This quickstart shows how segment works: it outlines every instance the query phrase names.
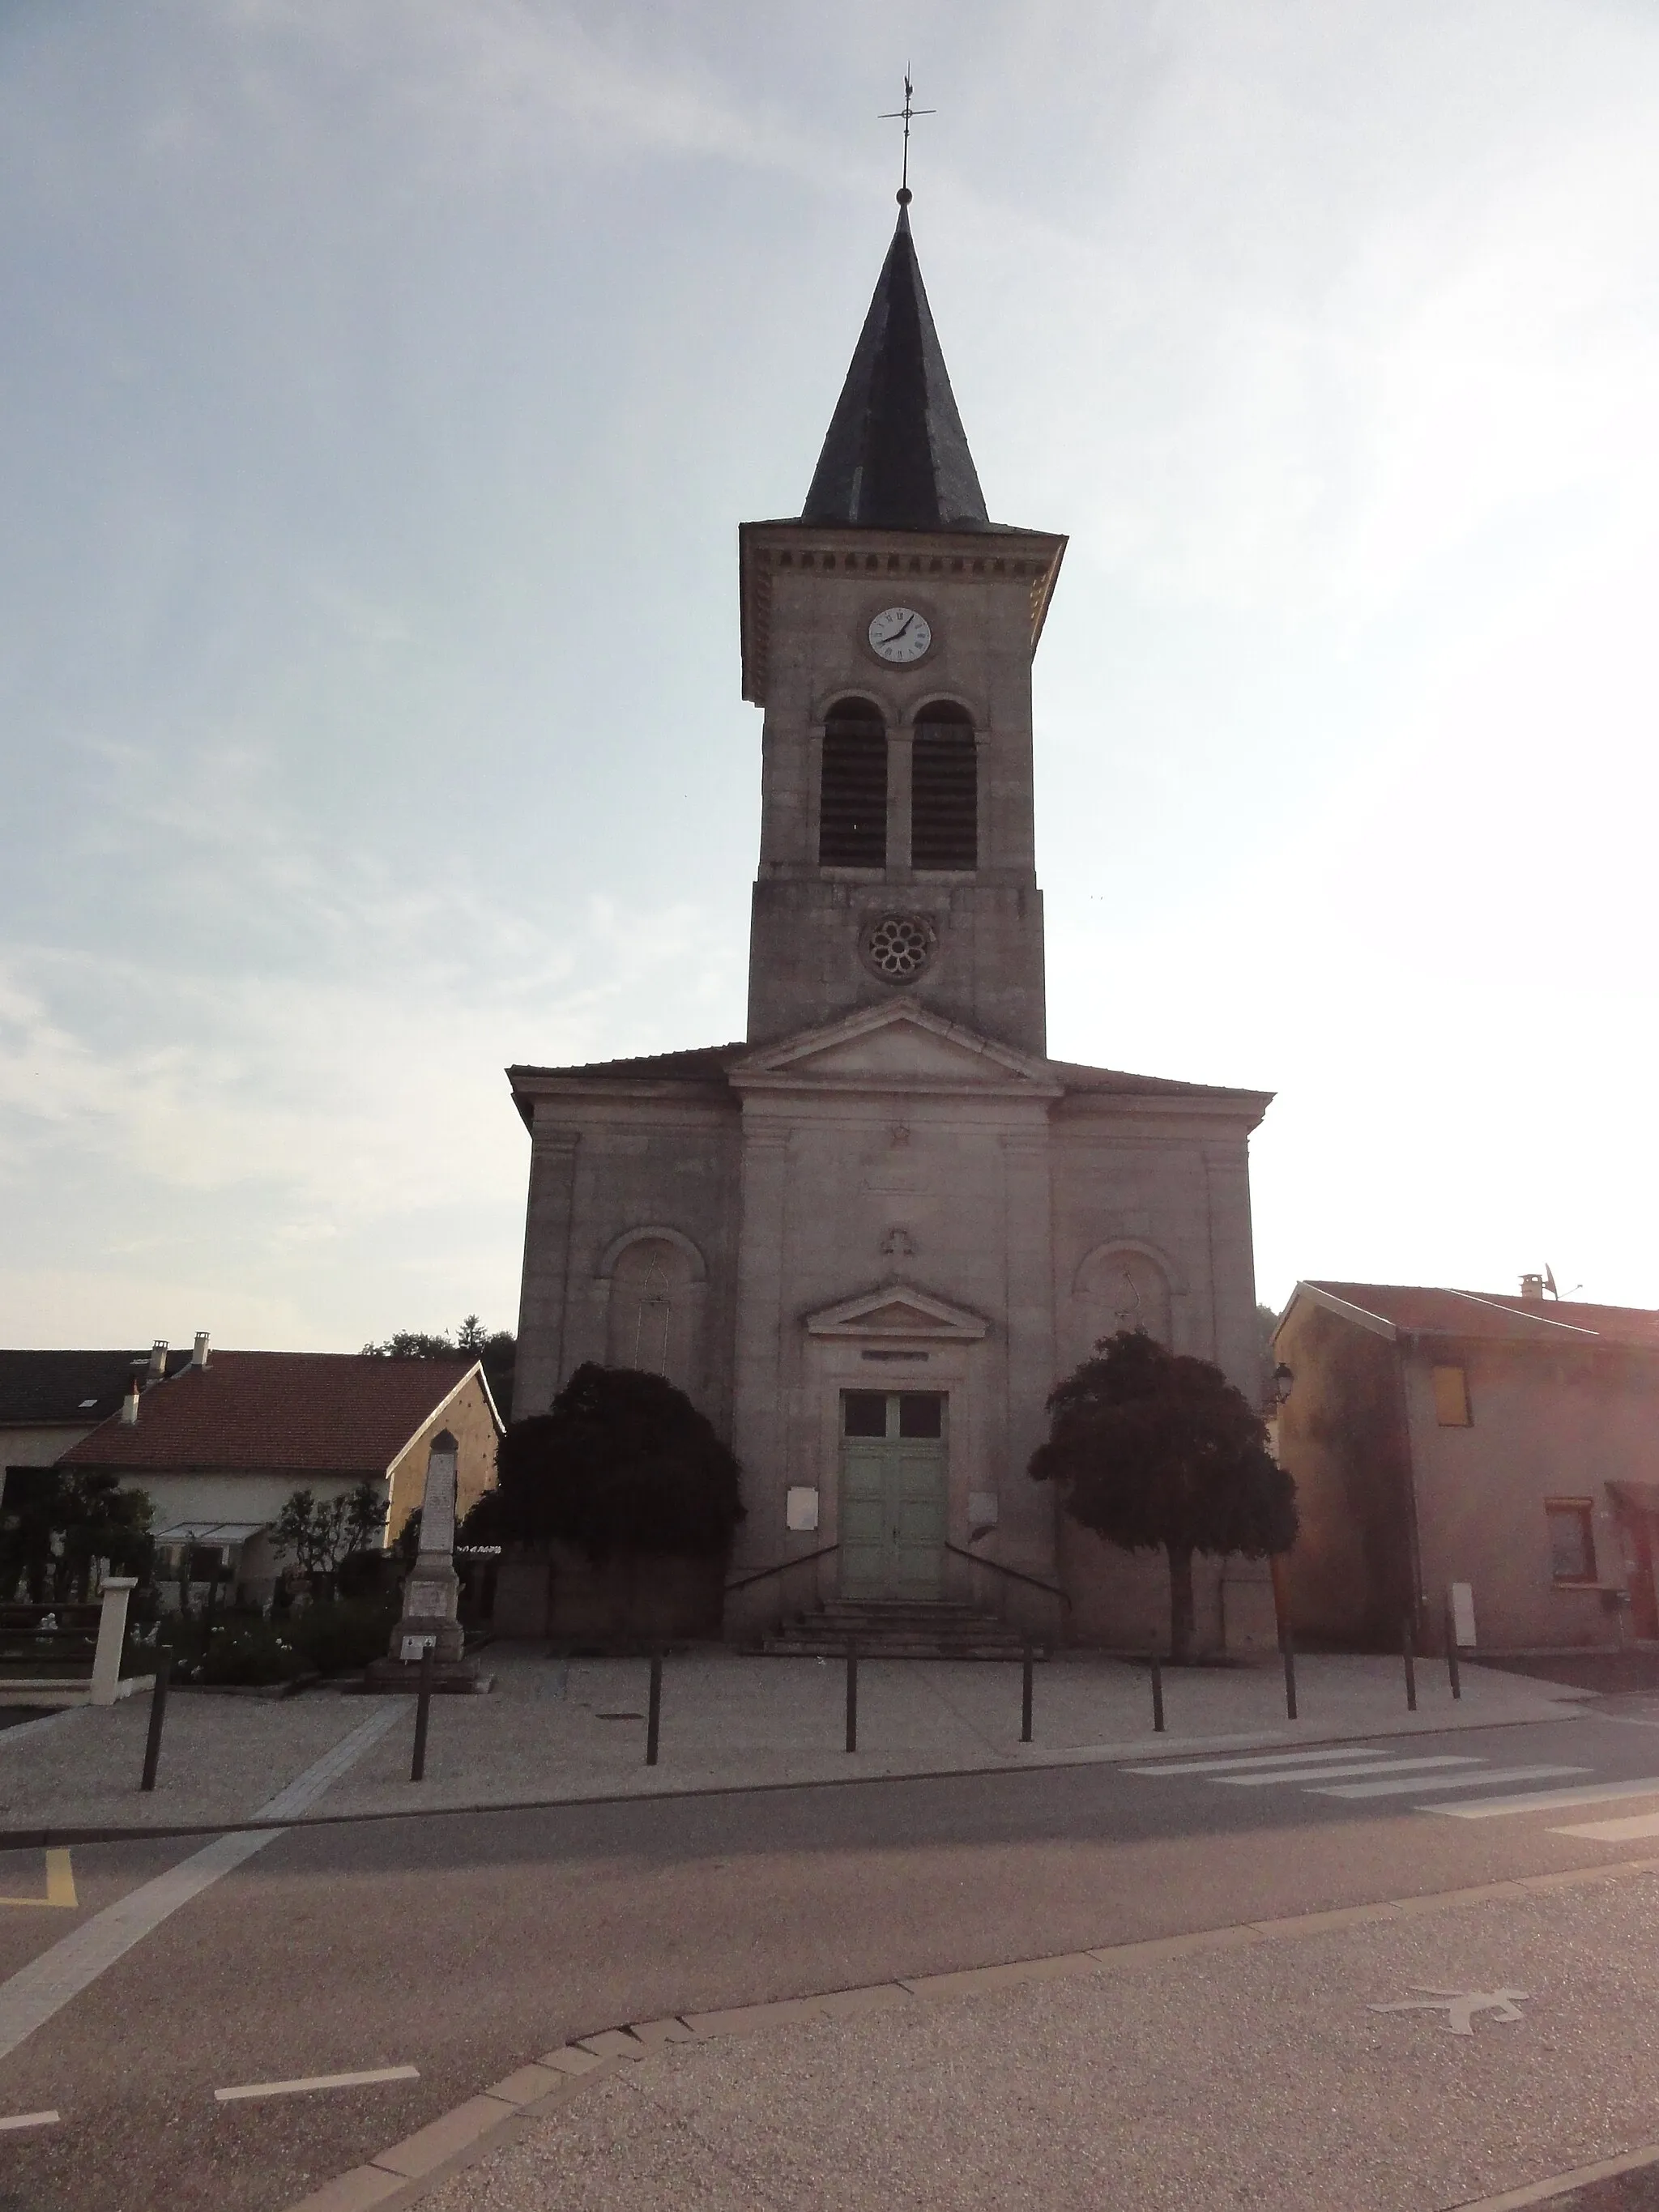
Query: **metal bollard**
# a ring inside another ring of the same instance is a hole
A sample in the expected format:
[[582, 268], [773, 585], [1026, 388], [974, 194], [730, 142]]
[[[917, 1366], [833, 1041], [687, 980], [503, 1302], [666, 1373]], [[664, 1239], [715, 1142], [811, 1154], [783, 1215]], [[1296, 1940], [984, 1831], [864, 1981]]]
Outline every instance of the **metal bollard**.
[[1402, 1623], [1402, 1645], [1407, 1710], [1414, 1713], [1418, 1709], [1413, 1644], [1411, 1617], [1408, 1613]]
[[1032, 1640], [1028, 1637], [1024, 1641], [1023, 1653], [1022, 1707], [1022, 1724], [1021, 1742], [1029, 1743], [1032, 1741], [1034, 1649]]
[[1454, 1700], [1461, 1700], [1461, 1672], [1460, 1656], [1456, 1640], [1455, 1620], [1450, 1605], [1446, 1607], [1445, 1631], [1450, 1692]]
[[173, 1656], [169, 1649], [159, 1652], [152, 1694], [140, 1791], [153, 1792], [155, 1784]]
[[421, 1658], [410, 1781], [416, 1784], [423, 1779], [427, 1745], [433, 1674], [433, 1644], [428, 1642], [423, 1647]]
[[1297, 1711], [1293, 1636], [1287, 1623], [1281, 1632], [1281, 1646], [1284, 1667], [1287, 1717], [1293, 1722], [1298, 1718]]
[[659, 1761], [659, 1750], [663, 1666], [663, 1654], [659, 1651], [653, 1651], [650, 1660], [646, 1759], [647, 1765], [654, 1766]]
[[1155, 1651], [1150, 1657], [1154, 1732], [1165, 1732], [1165, 1723], [1162, 1668], [1161, 1661]]
[[856, 1641], [849, 1641], [847, 1650], [845, 1749], [849, 1753], [857, 1750], [858, 1654]]

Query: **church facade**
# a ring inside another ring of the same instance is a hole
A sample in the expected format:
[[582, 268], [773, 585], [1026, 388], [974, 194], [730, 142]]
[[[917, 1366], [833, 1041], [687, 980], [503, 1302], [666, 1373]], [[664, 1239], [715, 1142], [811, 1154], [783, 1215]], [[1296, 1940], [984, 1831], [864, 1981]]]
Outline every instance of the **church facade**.
[[792, 1607], [834, 1596], [915, 1604], [965, 1595], [1048, 1633], [1123, 1643], [1148, 1632], [1162, 1606], [1155, 1562], [1132, 1562], [1058, 1521], [1053, 1494], [1024, 1474], [1054, 1383], [1110, 1331], [1131, 1324], [1217, 1363], [1254, 1397], [1258, 1368], [1247, 1146], [1268, 1097], [1056, 1061], [1047, 1054], [1042, 906], [1034, 852], [1031, 668], [1066, 545], [1063, 536], [991, 522], [955, 404], [912, 245], [907, 196], [801, 516], [740, 529], [744, 696], [763, 709], [761, 851], [753, 896], [747, 1037], [733, 1043], [584, 1066], [511, 1068], [513, 1097], [532, 1136], [514, 1415], [539, 1412], [583, 1360], [658, 1370], [682, 1386], [730, 1438], [742, 1465], [747, 1515], [728, 1573], [726, 1631], [748, 1636]]

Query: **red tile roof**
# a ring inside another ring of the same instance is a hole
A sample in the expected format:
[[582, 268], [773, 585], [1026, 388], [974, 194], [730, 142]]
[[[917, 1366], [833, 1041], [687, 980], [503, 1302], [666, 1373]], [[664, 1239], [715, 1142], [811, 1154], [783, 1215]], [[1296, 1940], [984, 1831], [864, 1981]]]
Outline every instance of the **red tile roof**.
[[1410, 1332], [1555, 1345], [1601, 1341], [1659, 1348], [1659, 1311], [1558, 1300], [1525, 1300], [1517, 1296], [1421, 1286], [1347, 1283], [1322, 1280], [1306, 1285]]
[[137, 1426], [109, 1418], [64, 1455], [64, 1464], [153, 1472], [272, 1471], [285, 1474], [380, 1476], [478, 1364], [467, 1357], [425, 1360], [316, 1353], [214, 1351], [206, 1368], [191, 1366], [142, 1394]]

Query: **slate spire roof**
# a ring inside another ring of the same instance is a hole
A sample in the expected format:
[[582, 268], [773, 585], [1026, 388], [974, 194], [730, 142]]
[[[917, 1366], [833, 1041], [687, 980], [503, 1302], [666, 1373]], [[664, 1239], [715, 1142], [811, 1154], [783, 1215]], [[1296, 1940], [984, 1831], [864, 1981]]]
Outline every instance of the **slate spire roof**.
[[956, 404], [914, 248], [905, 191], [897, 223], [800, 518], [805, 523], [904, 530], [979, 529], [990, 527], [981, 486]]

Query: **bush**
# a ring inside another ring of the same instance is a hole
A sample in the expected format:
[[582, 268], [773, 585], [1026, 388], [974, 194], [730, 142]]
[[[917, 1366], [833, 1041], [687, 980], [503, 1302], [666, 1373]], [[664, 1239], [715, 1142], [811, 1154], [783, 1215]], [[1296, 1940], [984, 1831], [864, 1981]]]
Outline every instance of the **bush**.
[[165, 1649], [173, 1654], [173, 1678], [179, 1682], [217, 1686], [274, 1685], [311, 1673], [327, 1674], [358, 1670], [386, 1652], [400, 1608], [395, 1595], [317, 1604], [269, 1622], [256, 1614], [229, 1614], [211, 1622], [169, 1614], [158, 1624], [154, 1644], [147, 1635], [136, 1648], [131, 1671], [143, 1671], [143, 1662]]
[[728, 1549], [736, 1523], [743, 1518], [738, 1462], [687, 1395], [659, 1375], [587, 1364], [579, 1367], [547, 1413], [510, 1425], [497, 1448], [498, 1487], [466, 1516], [462, 1540], [469, 1543], [565, 1541], [579, 1548], [597, 1565], [617, 1557], [690, 1559], [719, 1557]]
[[291, 1618], [289, 1632], [308, 1668], [324, 1674], [356, 1670], [386, 1655], [400, 1610], [400, 1598], [394, 1595], [316, 1605]]
[[210, 1623], [196, 1619], [185, 1622], [173, 1615], [160, 1624], [155, 1650], [170, 1650], [173, 1658], [173, 1677], [177, 1681], [216, 1686], [256, 1686], [291, 1680], [308, 1668], [285, 1629], [254, 1615], [229, 1615]]

